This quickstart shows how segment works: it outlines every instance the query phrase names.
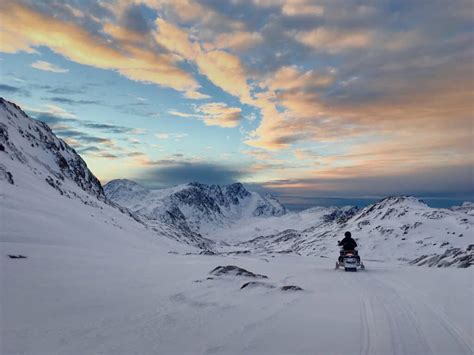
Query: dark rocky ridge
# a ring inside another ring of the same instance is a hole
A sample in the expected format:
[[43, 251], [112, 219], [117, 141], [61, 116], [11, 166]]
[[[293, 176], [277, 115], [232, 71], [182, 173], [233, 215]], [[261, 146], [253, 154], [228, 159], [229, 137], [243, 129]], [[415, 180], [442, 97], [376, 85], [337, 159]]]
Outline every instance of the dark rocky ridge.
[[[62, 183], [66, 178], [72, 180], [83, 190], [101, 200], [105, 200], [104, 192], [100, 182], [88, 168], [86, 163], [76, 152], [76, 151], [60, 138], [56, 137], [47, 124], [31, 118], [15, 104], [0, 97], [0, 106], [6, 113], [8, 124], [0, 123], [0, 143], [2, 147], [1, 154], [7, 154], [9, 158], [27, 164], [29, 160], [34, 160], [38, 161], [37, 157], [30, 154], [22, 147], [16, 147], [10, 138], [14, 134], [11, 130], [16, 130], [19, 135], [28, 143], [31, 148], [41, 150], [49, 155], [55, 166], [49, 165], [45, 167], [50, 171], [50, 175], [44, 178], [47, 183], [60, 192]], [[0, 164], [0, 176], [2, 175], [13, 185], [14, 177], [11, 172], [5, 172]]]

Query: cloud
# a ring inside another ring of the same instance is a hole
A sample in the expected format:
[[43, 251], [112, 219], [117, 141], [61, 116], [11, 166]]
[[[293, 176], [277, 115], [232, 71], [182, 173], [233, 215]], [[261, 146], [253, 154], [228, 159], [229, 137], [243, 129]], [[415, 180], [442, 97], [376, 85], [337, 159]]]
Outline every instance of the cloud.
[[44, 85], [41, 89], [46, 89], [50, 94], [63, 95], [69, 95], [82, 94], [86, 93], [86, 89], [83, 87], [68, 87], [58, 86], [52, 87], [48, 85]]
[[315, 70], [308, 70], [304, 72], [300, 71], [296, 66], [284, 66], [279, 69], [263, 82], [261, 85], [268, 88], [273, 91], [286, 90], [292, 90], [296, 89], [303, 90], [308, 90], [320, 87], [326, 87], [334, 83], [335, 78], [331, 75], [326, 73], [320, 73]]
[[56, 130], [55, 132], [59, 137], [63, 138], [71, 138], [76, 140], [80, 142], [81, 143], [91, 143], [108, 145], [112, 145], [113, 143], [112, 139], [97, 136], [93, 136], [86, 133], [71, 129], [65, 129], [61, 130]]
[[284, 3], [281, 9], [282, 14], [289, 16], [322, 16], [324, 13], [324, 7], [320, 5], [313, 4], [309, 1], [289, 1]]
[[[57, 132], [65, 133], [59, 128], [58, 124], [63, 124], [62, 127], [69, 127], [70, 125], [74, 125], [91, 129], [104, 131], [110, 134], [142, 134], [146, 132], [143, 130], [112, 124], [94, 122], [86, 120], [78, 119], [75, 114], [71, 113], [61, 107], [49, 104], [43, 106], [43, 108], [28, 108], [27, 112], [35, 118], [48, 124], [51, 128]], [[76, 131], [65, 130], [66, 134], [75, 134]], [[68, 99], [65, 99], [66, 103], [70, 103]], [[65, 101], [60, 100], [61, 102]]]
[[[244, 103], [252, 103], [250, 88], [247, 82], [247, 77], [245, 69], [239, 57], [222, 50], [214, 50], [206, 51], [202, 49], [199, 43], [190, 40], [189, 34], [178, 27], [160, 18], [156, 20], [158, 28], [154, 39], [162, 46], [184, 59], [193, 62], [197, 65], [199, 72], [204, 75], [215, 85], [228, 93], [237, 97]], [[191, 93], [187, 96], [201, 96], [197, 93]], [[187, 90], [192, 92], [193, 90]]]
[[81, 147], [77, 149], [77, 152], [80, 154], [97, 153], [98, 153], [102, 150], [95, 146], [89, 146], [87, 147]]
[[414, 195], [462, 196], [467, 199], [474, 199], [474, 190], [472, 184], [472, 165], [457, 165], [448, 167], [442, 166], [421, 168], [416, 171], [402, 172], [388, 175], [382, 174], [366, 174], [358, 176], [318, 177], [303, 179], [278, 180], [262, 184], [265, 187], [277, 191], [281, 194], [308, 195], [308, 191], [313, 191], [313, 196], [324, 197], [351, 197], [376, 196], [383, 197], [389, 195]]
[[89, 128], [106, 131], [107, 133], [118, 134], [131, 134], [135, 133], [135, 129], [133, 128], [126, 127], [117, 125], [89, 122], [84, 122], [83, 121], [82, 126]]
[[151, 30], [149, 25], [145, 17], [142, 12], [142, 8], [139, 6], [133, 4], [125, 8], [125, 9], [121, 14], [119, 21], [120, 25], [135, 32], [143, 34], [147, 33]]
[[68, 98], [60, 97], [51, 97], [47, 98], [43, 98], [46, 100], [58, 103], [66, 104], [71, 105], [104, 105], [103, 101], [97, 100], [76, 100]]
[[21, 91], [21, 89], [17, 87], [4, 84], [0, 84], [0, 91], [10, 93], [17, 93]]
[[258, 160], [268, 160], [273, 159], [273, 154], [270, 152], [266, 150], [245, 150], [241, 152], [245, 154], [246, 154]]
[[245, 27], [244, 23], [239, 19], [232, 18], [232, 15], [225, 14], [213, 8], [207, 4], [192, 0], [182, 0], [178, 1], [174, 0], [161, 0], [159, 1], [149, 0], [144, 1], [151, 7], [161, 12], [166, 13], [172, 18], [185, 23], [193, 23], [197, 22], [203, 30], [210, 31], [221, 31], [240, 30]]
[[318, 153], [310, 149], [295, 149], [293, 152], [294, 155], [296, 159], [301, 160], [315, 160], [321, 157], [322, 156]]
[[156, 133], [155, 136], [156, 137], [162, 140], [170, 139], [179, 140], [180, 140], [188, 136], [188, 134], [184, 133]]
[[55, 117], [59, 120], [76, 120], [76, 115], [59, 106], [51, 104], [44, 104], [41, 108], [31, 107], [25, 107], [25, 111], [26, 111], [31, 115], [36, 118], [43, 116], [48, 116]]
[[210, 96], [206, 94], [201, 93], [197, 91], [187, 91], [184, 95], [186, 98], [194, 100], [200, 100], [210, 98]]
[[101, 158], [112, 159], [117, 159], [120, 157], [117, 155], [112, 153], [106, 152], [101, 152], [96, 155], [96, 156]]
[[[31, 96], [31, 94], [29, 90], [24, 87], [20, 87], [11, 85], [4, 84], [0, 84], [0, 92], [1, 92], [12, 95], [19, 95], [27, 97]], [[14, 80], [22, 83], [21, 79], [11, 78]]]
[[225, 104], [221, 103], [210, 103], [203, 105], [199, 106], [198, 111], [202, 113], [204, 116], [203, 120], [206, 125], [213, 125], [221, 127], [230, 128], [237, 127], [241, 120], [241, 109], [237, 107], [229, 107]]
[[239, 98], [242, 103], [251, 104], [253, 101], [250, 92], [251, 92], [249, 84], [247, 82], [247, 74], [243, 65], [239, 57], [236, 56], [221, 50], [214, 50], [200, 54], [196, 59], [196, 63], [201, 73], [207, 77], [212, 83], [226, 92]]
[[184, 162], [171, 159], [166, 161], [156, 162], [156, 166], [145, 171], [137, 180], [149, 186], [160, 187], [171, 186], [195, 181], [207, 184], [227, 184], [241, 181], [247, 174], [243, 171], [223, 165], [210, 163], [192, 162]]
[[201, 117], [201, 116], [194, 114], [193, 114], [182, 112], [175, 110], [169, 110], [168, 113], [174, 116], [185, 118], [190, 118]]
[[[91, 34], [83, 28], [72, 22], [67, 22], [36, 11], [29, 7], [13, 1], [6, 1], [0, 6], [3, 14], [0, 28], [4, 34], [0, 46], [0, 51], [12, 53], [20, 51], [34, 52], [37, 46], [45, 46], [71, 60], [81, 64], [117, 71], [132, 80], [153, 83], [181, 91], [196, 90], [199, 86], [191, 75], [177, 66], [173, 58], [168, 55], [157, 52], [133, 42], [134, 38], [114, 38], [116, 46], [112, 46], [105, 40]], [[15, 25], [22, 22], [21, 28]], [[134, 32], [128, 31], [125, 36]], [[124, 48], [118, 48], [122, 43]]]
[[236, 31], [238, 32], [226, 33], [220, 34], [209, 47], [212, 48], [219, 48], [221, 49], [228, 48], [232, 49], [236, 51], [244, 51], [256, 46], [263, 41], [263, 36], [258, 32], [254, 32]]
[[207, 126], [217, 126], [225, 128], [233, 128], [238, 126], [242, 120], [241, 109], [237, 107], [229, 107], [224, 103], [207, 103], [194, 108], [195, 113], [187, 113], [174, 110], [169, 110], [168, 113], [175, 116], [185, 118], [195, 118], [203, 121]]
[[374, 33], [371, 31], [349, 31], [334, 29], [329, 29], [321, 27], [308, 31], [302, 31], [295, 33], [296, 40], [311, 48], [316, 51], [323, 51], [331, 53], [337, 53], [348, 49], [365, 48], [369, 46], [374, 39]]
[[57, 73], [66, 73], [70, 71], [67, 69], [62, 68], [51, 63], [44, 61], [37, 61], [33, 63], [32, 62], [31, 67], [32, 67], [39, 70], [52, 72]]

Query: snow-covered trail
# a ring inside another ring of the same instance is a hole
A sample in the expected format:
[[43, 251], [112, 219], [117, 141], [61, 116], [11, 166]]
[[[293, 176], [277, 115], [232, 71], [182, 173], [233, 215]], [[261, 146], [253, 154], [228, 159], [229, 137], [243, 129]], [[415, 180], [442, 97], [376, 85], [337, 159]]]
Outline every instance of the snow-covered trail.
[[[420, 291], [416, 284], [411, 284], [403, 280], [401, 272], [385, 276], [377, 272], [373, 273], [359, 273], [356, 278], [349, 274], [344, 275], [344, 281], [350, 283], [354, 291], [360, 299], [361, 347], [360, 354], [472, 354], [472, 324], [465, 329], [458, 326], [456, 322], [446, 315], [437, 304], [427, 299], [427, 295]], [[472, 308], [467, 308], [465, 312], [470, 312], [472, 321], [474, 316]]]
[[[333, 270], [332, 259], [289, 256], [269, 257], [229, 257], [168, 254], [154, 250], [123, 252], [119, 255], [102, 251], [97, 253], [71, 248], [4, 244], [1, 252], [16, 248], [16, 252], [28, 255], [28, 259], [15, 260], [1, 257], [1, 296], [0, 300], [1, 354], [81, 354], [90, 353], [113, 354], [437, 354], [473, 354], [473, 272], [469, 269], [438, 269], [367, 263], [367, 272], [349, 273]], [[218, 277], [208, 281], [209, 271], [219, 265], [236, 265], [269, 277], [265, 282], [274, 286], [300, 285], [305, 291], [294, 292], [262, 287], [239, 289], [248, 279], [233, 277]]]
[[283, 308], [275, 308], [261, 323], [251, 325], [233, 339], [248, 339], [246, 347], [242, 349], [237, 342], [229, 346], [237, 353], [255, 353], [354, 354], [473, 354], [474, 295], [473, 272], [468, 270], [461, 278], [444, 269], [437, 276], [435, 269], [420, 269], [402, 266], [387, 266], [377, 263], [370, 264], [367, 272], [350, 273], [329, 270], [325, 264], [316, 267], [308, 262], [300, 272], [285, 279], [303, 285], [308, 293], [288, 301]]

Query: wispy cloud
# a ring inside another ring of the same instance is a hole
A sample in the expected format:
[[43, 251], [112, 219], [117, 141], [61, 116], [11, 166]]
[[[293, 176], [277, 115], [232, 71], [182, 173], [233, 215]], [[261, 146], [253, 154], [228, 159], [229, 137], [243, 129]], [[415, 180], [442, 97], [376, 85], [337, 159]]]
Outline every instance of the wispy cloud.
[[237, 107], [229, 107], [224, 103], [209, 103], [197, 106], [194, 109], [195, 113], [188, 113], [175, 110], [169, 110], [168, 113], [174, 116], [185, 118], [195, 118], [203, 121], [207, 126], [217, 126], [225, 128], [233, 128], [238, 126], [242, 118], [241, 113], [241, 109]]
[[77, 100], [73, 99], [64, 97], [48, 97], [43, 99], [61, 104], [74, 105], [101, 105], [105, 104], [102, 101], [98, 100], [83, 100], [85, 99]]
[[238, 126], [241, 120], [241, 109], [237, 107], [229, 107], [225, 104], [221, 103], [210, 103], [203, 105], [199, 106], [198, 111], [202, 113], [204, 117], [203, 120], [207, 125], [213, 125], [221, 127], [232, 128]]
[[188, 136], [188, 134], [186, 133], [157, 133], [156, 132], [155, 137], [161, 140], [165, 140], [169, 139], [180, 140]]
[[39, 70], [51, 72], [56, 73], [65, 73], [69, 72], [69, 70], [58, 66], [53, 64], [46, 61], [37, 61], [33, 63], [32, 62], [31, 67], [32, 67]]
[[22, 90], [18, 87], [17, 87], [9, 85], [4, 84], [0, 84], [0, 91], [10, 93], [14, 93], [19, 92]]

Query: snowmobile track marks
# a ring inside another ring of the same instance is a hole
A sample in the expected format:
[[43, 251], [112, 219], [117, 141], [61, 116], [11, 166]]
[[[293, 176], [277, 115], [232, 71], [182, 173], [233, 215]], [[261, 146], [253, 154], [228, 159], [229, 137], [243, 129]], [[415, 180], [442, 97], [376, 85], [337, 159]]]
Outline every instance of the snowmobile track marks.
[[373, 349], [374, 338], [376, 334], [376, 326], [374, 320], [374, 316], [372, 308], [366, 297], [360, 297], [361, 307], [361, 322], [362, 326], [361, 331], [363, 334], [363, 341], [361, 345], [361, 355], [375, 355], [376, 353]]
[[465, 354], [474, 354], [473, 339], [467, 334], [466, 334], [461, 330], [451, 321], [448, 318], [441, 309], [433, 304], [431, 304], [426, 301], [427, 297], [424, 293], [406, 283], [403, 279], [396, 278], [397, 286], [402, 286], [402, 288], [413, 296], [409, 300], [417, 302], [421, 306], [416, 309], [427, 309], [436, 319], [438, 324], [446, 330], [453, 338], [457, 340], [458, 345], [462, 347]]

